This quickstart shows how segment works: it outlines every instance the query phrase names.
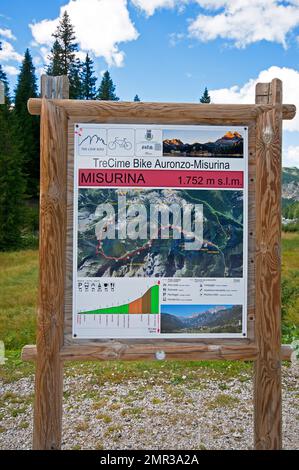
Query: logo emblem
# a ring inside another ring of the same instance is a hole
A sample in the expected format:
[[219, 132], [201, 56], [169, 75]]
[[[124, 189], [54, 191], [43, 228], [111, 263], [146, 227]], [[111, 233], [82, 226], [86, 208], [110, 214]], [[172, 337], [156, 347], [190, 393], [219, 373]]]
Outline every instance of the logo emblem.
[[153, 139], [153, 135], [151, 129], [147, 129], [146, 132], [145, 137], [147, 141], [151, 141]]

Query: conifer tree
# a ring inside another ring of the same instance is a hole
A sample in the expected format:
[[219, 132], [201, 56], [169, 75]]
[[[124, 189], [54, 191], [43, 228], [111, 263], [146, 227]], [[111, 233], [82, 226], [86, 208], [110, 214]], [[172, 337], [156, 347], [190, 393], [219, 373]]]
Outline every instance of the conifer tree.
[[81, 76], [82, 86], [82, 98], [88, 100], [92, 100], [96, 99], [96, 86], [95, 86], [97, 79], [94, 75], [93, 62], [88, 53], [87, 54], [85, 60], [85, 61], [82, 65], [82, 72]]
[[102, 79], [98, 92], [97, 98], [100, 100], [109, 100], [118, 101], [119, 97], [116, 96], [115, 92], [115, 88], [116, 88], [110, 75], [109, 71], [106, 71], [103, 75]]
[[141, 101], [137, 93], [134, 98], [134, 102], [140, 102]]
[[[6, 74], [5, 73], [2, 68], [2, 66], [0, 63], [0, 79], [4, 84], [4, 86], [5, 102], [8, 106], [10, 104], [9, 87], [9, 86]], [[0, 52], [2, 49], [2, 45], [0, 41]]]
[[62, 49], [61, 49], [59, 41], [56, 39], [53, 44], [50, 54], [48, 58], [50, 62], [49, 63], [46, 70], [47, 75], [55, 76], [59, 76], [64, 74], [64, 70], [62, 64]]
[[210, 103], [211, 101], [211, 100], [207, 87], [205, 87], [204, 92], [201, 98], [200, 99], [200, 103]]
[[76, 57], [76, 53], [78, 50], [78, 42], [77, 44], [73, 25], [71, 23], [68, 13], [65, 11], [53, 36], [55, 39], [49, 57], [49, 64], [46, 70], [48, 75], [67, 75], [70, 82], [70, 98], [75, 99], [80, 98], [81, 92], [80, 73], [81, 63]]
[[30, 115], [27, 109], [27, 103], [28, 99], [37, 97], [37, 86], [36, 82], [35, 69], [29, 49], [26, 50], [20, 70], [15, 91], [15, 104], [13, 112], [14, 121], [16, 125], [16, 131], [18, 138], [20, 151], [22, 152], [23, 170], [27, 183], [26, 192], [28, 196], [34, 197], [38, 197], [39, 179], [39, 117]]
[[9, 109], [9, 105], [1, 105], [0, 108], [0, 203], [0, 251], [20, 247], [21, 228], [23, 220], [23, 197], [25, 185], [22, 173], [22, 165], [21, 154], [17, 145], [17, 137], [14, 133], [15, 126], [12, 121], [12, 114]]
[[77, 58], [75, 62], [72, 66], [71, 65], [69, 78], [70, 82], [70, 87], [69, 94], [71, 99], [83, 99], [83, 94], [82, 79], [81, 74], [82, 76], [82, 65], [81, 61]]

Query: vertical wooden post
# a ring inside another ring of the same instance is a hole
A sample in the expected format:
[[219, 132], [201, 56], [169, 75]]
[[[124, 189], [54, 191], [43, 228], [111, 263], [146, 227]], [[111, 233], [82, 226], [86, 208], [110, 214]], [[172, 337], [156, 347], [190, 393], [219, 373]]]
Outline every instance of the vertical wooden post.
[[[39, 283], [39, 291], [37, 325], [37, 353], [35, 383], [35, 400], [34, 415], [33, 448], [37, 450], [48, 449], [59, 449], [61, 445], [62, 411], [63, 377], [63, 368], [59, 354], [63, 341], [64, 297], [65, 270], [66, 234], [66, 200], [67, 156], [67, 118], [65, 112], [47, 100], [43, 98], [41, 116], [41, 163], [40, 206]], [[58, 77], [64, 81], [66, 77]], [[52, 83], [52, 76], [48, 79]]]
[[67, 76], [55, 76], [41, 75], [41, 97], [49, 99], [69, 99], [69, 81]]
[[270, 111], [261, 113], [257, 121], [256, 163], [256, 277], [256, 339], [259, 350], [258, 358], [255, 364], [254, 395], [255, 417], [254, 434], [255, 448], [261, 450], [271, 450], [280, 449], [282, 445], [281, 390], [281, 306], [280, 283], [281, 260], [280, 255], [281, 233], [281, 149], [282, 127], [282, 82], [276, 79], [269, 83], [259, 83], [256, 87], [256, 104], [271, 104], [276, 107]]

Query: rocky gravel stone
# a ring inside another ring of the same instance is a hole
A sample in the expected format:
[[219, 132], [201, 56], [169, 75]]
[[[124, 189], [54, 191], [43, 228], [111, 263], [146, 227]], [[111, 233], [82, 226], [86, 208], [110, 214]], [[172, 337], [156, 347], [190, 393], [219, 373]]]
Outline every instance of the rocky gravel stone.
[[[78, 367], [78, 371], [66, 376], [64, 384], [63, 449], [159, 449], [163, 450], [240, 449], [251, 449], [253, 445], [253, 421], [252, 378], [251, 373], [244, 373], [224, 381], [211, 374], [191, 383], [186, 373], [177, 384], [167, 378], [163, 379], [163, 372], [159, 380], [150, 376], [150, 372], [144, 374], [144, 378], [124, 380], [120, 383], [106, 382], [99, 384], [97, 378], [90, 374], [81, 373]], [[1, 399], [0, 449], [31, 449], [34, 382], [34, 377], [30, 376], [11, 383], [0, 383]], [[287, 367], [283, 366], [283, 448], [288, 449], [299, 449], [299, 402], [298, 367]]]

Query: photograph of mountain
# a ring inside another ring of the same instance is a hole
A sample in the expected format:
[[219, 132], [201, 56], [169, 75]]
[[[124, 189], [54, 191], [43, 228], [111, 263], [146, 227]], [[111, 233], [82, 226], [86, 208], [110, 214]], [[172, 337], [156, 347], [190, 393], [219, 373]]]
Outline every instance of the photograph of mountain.
[[163, 156], [215, 157], [226, 157], [243, 158], [243, 137], [239, 132], [228, 130], [224, 135], [222, 131], [217, 130], [207, 132], [188, 130], [163, 130]]
[[242, 305], [161, 305], [161, 333], [188, 333], [192, 334], [199, 333], [242, 333]]

